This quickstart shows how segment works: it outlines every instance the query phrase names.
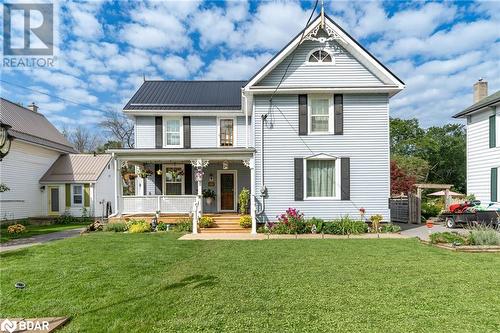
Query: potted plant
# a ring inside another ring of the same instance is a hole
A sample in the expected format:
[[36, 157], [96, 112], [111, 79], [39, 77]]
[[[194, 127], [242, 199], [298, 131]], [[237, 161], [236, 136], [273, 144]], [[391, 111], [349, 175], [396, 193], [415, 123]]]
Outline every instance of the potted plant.
[[216, 196], [215, 192], [213, 190], [209, 189], [204, 189], [202, 193], [203, 197], [204, 199], [205, 197], [205, 202], [207, 205], [211, 205], [213, 202]]

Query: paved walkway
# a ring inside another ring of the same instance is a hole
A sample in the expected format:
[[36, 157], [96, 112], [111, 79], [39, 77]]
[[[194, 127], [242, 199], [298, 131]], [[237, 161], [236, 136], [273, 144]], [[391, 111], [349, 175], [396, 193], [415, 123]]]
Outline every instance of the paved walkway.
[[0, 252], [2, 252], [20, 249], [53, 241], [55, 240], [69, 238], [79, 236], [81, 231], [85, 230], [85, 228], [78, 228], [74, 229], [40, 235], [25, 238], [15, 239], [7, 242], [0, 245]]
[[[402, 228], [401, 235], [412, 237], [417, 237], [428, 242], [429, 238], [429, 231], [425, 224], [397, 224]], [[468, 234], [468, 230], [462, 228], [448, 229], [444, 225], [438, 224], [434, 224], [430, 231], [430, 233], [453, 231], [463, 234]]]

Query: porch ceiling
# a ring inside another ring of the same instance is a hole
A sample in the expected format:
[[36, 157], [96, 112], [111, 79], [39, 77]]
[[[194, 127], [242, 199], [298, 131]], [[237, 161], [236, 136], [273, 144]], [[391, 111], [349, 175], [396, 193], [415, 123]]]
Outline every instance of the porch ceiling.
[[115, 158], [132, 161], [148, 160], [163, 161], [179, 161], [203, 159], [208, 160], [239, 160], [253, 157], [255, 150], [254, 148], [201, 148], [179, 149], [162, 149], [149, 148], [145, 149], [111, 149], [106, 152], [113, 154]]

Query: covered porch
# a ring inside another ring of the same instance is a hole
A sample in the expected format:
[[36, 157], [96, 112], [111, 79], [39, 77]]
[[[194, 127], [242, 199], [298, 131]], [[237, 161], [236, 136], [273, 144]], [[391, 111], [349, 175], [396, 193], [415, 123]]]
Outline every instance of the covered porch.
[[239, 212], [238, 198], [241, 191], [245, 188], [250, 191], [250, 205], [248, 213], [252, 215], [252, 233], [256, 233], [256, 225], [253, 206], [255, 202], [253, 194], [255, 177], [253, 149], [239, 148], [227, 148], [211, 149], [116, 149], [110, 150], [116, 163], [115, 192], [116, 217], [133, 216], [152, 216], [158, 211], [161, 215], [161, 219], [173, 220], [174, 218], [185, 217], [193, 218], [193, 233], [197, 233], [198, 220], [205, 214], [235, 214]]

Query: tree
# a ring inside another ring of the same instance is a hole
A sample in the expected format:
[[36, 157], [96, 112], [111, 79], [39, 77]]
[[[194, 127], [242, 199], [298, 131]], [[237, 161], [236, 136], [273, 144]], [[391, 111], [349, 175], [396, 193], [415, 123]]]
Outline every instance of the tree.
[[407, 174], [400, 168], [395, 160], [391, 160], [391, 169], [390, 173], [391, 179], [391, 194], [397, 194], [406, 193], [411, 191], [416, 181], [415, 177]]
[[418, 150], [418, 144], [425, 134], [425, 130], [421, 128], [417, 119], [408, 119], [408, 120], [396, 118], [390, 118], [390, 132], [391, 154], [404, 156], [407, 155], [414, 155]]
[[76, 150], [81, 153], [85, 153], [94, 152], [100, 143], [101, 139], [97, 134], [91, 132], [86, 128], [82, 126], [79, 126], [74, 129], [68, 132], [68, 139], [73, 145]]
[[120, 112], [110, 111], [104, 114], [105, 120], [101, 122], [100, 126], [104, 128], [108, 132], [109, 132], [114, 140], [122, 143], [122, 147], [133, 148], [134, 146], [134, 126], [132, 121], [127, 117]]
[[101, 154], [106, 152], [106, 150], [111, 149], [118, 148], [122, 148], [122, 142], [110, 140], [105, 143], [97, 147], [96, 152]]
[[425, 160], [419, 157], [411, 156], [394, 155], [390, 158], [397, 163], [397, 165], [405, 174], [414, 176], [417, 183], [426, 182], [428, 177], [429, 171], [429, 163]]

